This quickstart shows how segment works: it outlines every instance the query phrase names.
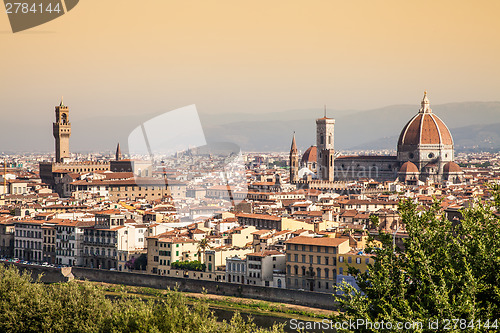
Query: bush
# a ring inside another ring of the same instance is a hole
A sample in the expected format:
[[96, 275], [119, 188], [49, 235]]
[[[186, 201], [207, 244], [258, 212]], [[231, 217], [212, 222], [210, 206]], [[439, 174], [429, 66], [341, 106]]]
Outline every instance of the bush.
[[201, 263], [200, 261], [182, 261], [180, 262], [173, 262], [171, 265], [172, 268], [175, 269], [189, 270], [196, 271], [205, 271], [206, 265]]
[[257, 328], [253, 321], [245, 321], [236, 313], [230, 323], [217, 321], [206, 302], [198, 302], [191, 306], [183, 295], [177, 292], [169, 293], [163, 297], [147, 301], [123, 292], [120, 296], [111, 299], [106, 297], [104, 288], [85, 282], [74, 282], [46, 285], [32, 279], [29, 273], [19, 273], [16, 267], [0, 265], [0, 332], [160, 332], [219, 332], [223, 333], [282, 332], [282, 328], [274, 327], [269, 330]]

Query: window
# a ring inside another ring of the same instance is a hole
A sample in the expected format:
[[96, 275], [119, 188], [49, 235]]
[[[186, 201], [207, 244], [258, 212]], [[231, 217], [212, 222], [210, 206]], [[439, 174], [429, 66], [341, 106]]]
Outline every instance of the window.
[[369, 264], [369, 258], [366, 258], [365, 260], [365, 264]]
[[317, 256], [317, 264], [321, 264], [321, 256]]
[[329, 257], [325, 257], [325, 265], [329, 265]]
[[348, 259], [348, 263], [352, 263], [352, 257], [349, 256], [347, 259]]
[[361, 264], [361, 258], [356, 258], [356, 264]]
[[302, 255], [302, 262], [305, 263], [306, 261], [306, 255]]
[[295, 254], [294, 257], [294, 261], [297, 262], [298, 262], [298, 254]]
[[327, 268], [325, 268], [325, 276], [324, 276], [327, 280], [329, 277], [329, 269]]
[[339, 274], [342, 275], [343, 273], [343, 267], [339, 267]]
[[339, 261], [340, 263], [344, 262], [344, 260], [343, 256], [339, 256]]

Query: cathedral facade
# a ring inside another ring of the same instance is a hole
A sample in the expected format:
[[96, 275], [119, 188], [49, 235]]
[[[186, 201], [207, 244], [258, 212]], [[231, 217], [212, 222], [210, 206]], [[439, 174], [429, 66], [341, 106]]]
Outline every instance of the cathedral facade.
[[451, 134], [444, 122], [432, 111], [426, 91], [421, 102], [421, 106], [416, 115], [412, 117], [402, 130], [399, 137], [396, 156], [334, 156], [334, 131], [335, 119], [324, 117], [316, 120], [317, 129], [316, 138], [316, 146], [312, 146], [306, 150], [299, 163], [299, 158], [294, 136], [290, 156], [290, 165], [296, 166], [290, 169], [290, 181], [301, 186], [305, 184], [314, 187], [319, 184], [325, 189], [325, 182], [332, 183], [366, 178], [378, 181], [398, 181], [411, 185], [417, 185], [425, 182], [440, 183], [444, 182], [459, 183], [463, 181], [463, 173], [461, 169], [454, 161], [454, 146]]

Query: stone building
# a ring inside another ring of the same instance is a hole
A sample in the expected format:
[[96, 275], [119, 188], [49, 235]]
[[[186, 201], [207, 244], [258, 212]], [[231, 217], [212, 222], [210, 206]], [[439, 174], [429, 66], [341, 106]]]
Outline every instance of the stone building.
[[[316, 134], [316, 147], [312, 146], [302, 156], [301, 170], [297, 172], [295, 168], [290, 168], [290, 180], [299, 187], [330, 189], [335, 187], [334, 182], [354, 180], [365, 178], [373, 179], [379, 181], [393, 181], [397, 179], [401, 182], [416, 186], [421, 182], [431, 181], [436, 183], [445, 182], [459, 183], [463, 181], [463, 173], [459, 166], [454, 162], [454, 146], [451, 134], [444, 122], [432, 111], [426, 91], [424, 95], [419, 110], [402, 129], [398, 140], [396, 156], [334, 156], [334, 128], [335, 120], [325, 116], [316, 120], [317, 129]], [[316, 165], [310, 163], [313, 155], [316, 155], [317, 161]], [[290, 154], [292, 162], [292, 153], [295, 142], [294, 138]]]
[[349, 239], [343, 237], [339, 238], [321, 237], [297, 236], [285, 242], [286, 246], [286, 284], [288, 289], [295, 289], [331, 293], [333, 292], [333, 287], [336, 283], [337, 275], [337, 255], [346, 253], [350, 251]]

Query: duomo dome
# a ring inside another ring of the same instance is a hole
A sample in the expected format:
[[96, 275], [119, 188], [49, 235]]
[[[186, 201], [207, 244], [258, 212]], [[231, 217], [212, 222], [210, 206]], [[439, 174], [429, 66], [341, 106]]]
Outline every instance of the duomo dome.
[[408, 122], [401, 132], [398, 142], [398, 150], [406, 151], [410, 151], [419, 145], [434, 145], [453, 146], [453, 140], [450, 131], [441, 119], [433, 113], [429, 106], [429, 101], [426, 92], [420, 106], [422, 106], [418, 113]]
[[416, 115], [411, 118], [409, 122], [405, 125], [400, 134], [397, 147], [397, 158], [400, 163], [411, 162], [417, 167], [420, 173], [421, 179], [425, 179], [430, 178], [436, 181], [440, 180], [443, 170], [444, 165], [454, 160], [454, 146], [452, 137], [448, 128], [445, 124], [437, 115], [433, 113], [427, 96], [427, 92], [424, 92], [424, 96], [421, 102], [421, 107]]

